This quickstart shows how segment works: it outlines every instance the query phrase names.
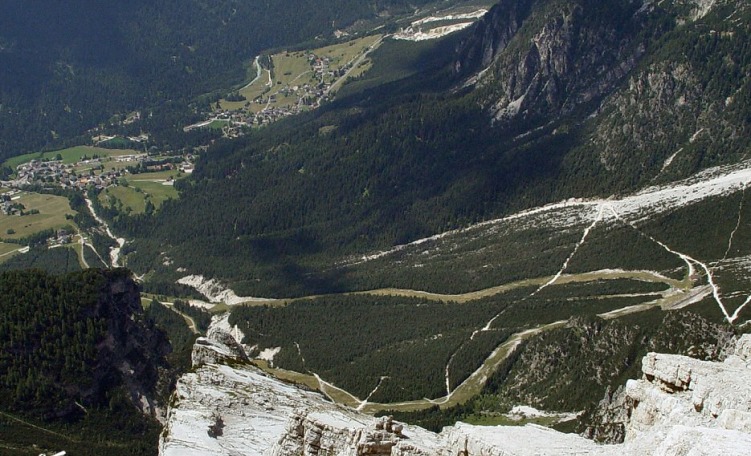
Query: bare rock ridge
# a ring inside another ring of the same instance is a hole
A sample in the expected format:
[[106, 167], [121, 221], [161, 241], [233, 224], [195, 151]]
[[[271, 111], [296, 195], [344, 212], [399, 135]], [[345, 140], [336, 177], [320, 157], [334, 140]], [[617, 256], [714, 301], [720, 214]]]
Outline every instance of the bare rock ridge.
[[194, 372], [184, 374], [178, 382], [160, 441], [160, 455], [262, 455], [277, 456], [300, 455], [402, 455], [470, 456], [590, 454], [596, 455], [647, 454], [749, 454], [751, 450], [751, 335], [743, 335], [736, 343], [734, 352], [722, 363], [703, 361], [683, 356], [649, 353], [643, 360], [643, 379], [629, 381], [613, 403], [620, 407], [622, 416], [625, 439], [622, 444], [604, 445], [574, 434], [565, 434], [538, 426], [475, 426], [459, 423], [437, 434], [387, 418], [376, 418], [330, 402], [321, 395], [272, 378], [245, 362], [244, 354], [224, 344], [232, 336], [212, 330], [210, 339], [199, 339], [194, 348]]
[[746, 335], [737, 342], [735, 352], [721, 364], [672, 355], [649, 353], [643, 360], [644, 379], [640, 380], [629, 380], [624, 393], [631, 401], [630, 419], [626, 424], [626, 442], [637, 440], [640, 435], [670, 426], [675, 427], [680, 426], [703, 429], [716, 429], [729, 433], [737, 431], [745, 434], [745, 440], [751, 438], [751, 391], [749, 376], [751, 365], [751, 335]]
[[547, 2], [536, 0], [504, 0], [494, 7], [476, 26], [472, 35], [460, 46], [453, 71], [459, 76], [468, 78], [467, 84], [475, 84], [481, 89], [479, 97], [497, 122], [519, 117], [538, 122], [560, 114], [568, 114], [581, 105], [597, 99], [613, 91], [616, 86], [637, 64], [646, 51], [646, 46], [653, 35], [665, 32], [654, 20], [663, 13], [654, 9], [651, 4], [632, 1], [607, 2], [587, 0], [573, 0], [557, 2]]

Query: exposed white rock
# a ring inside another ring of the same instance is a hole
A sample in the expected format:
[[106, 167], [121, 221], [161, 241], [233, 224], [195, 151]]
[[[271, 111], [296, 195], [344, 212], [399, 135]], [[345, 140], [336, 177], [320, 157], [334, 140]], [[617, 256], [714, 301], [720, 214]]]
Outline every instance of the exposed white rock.
[[702, 18], [706, 16], [715, 5], [717, 0], [692, 0], [692, 3], [694, 3], [694, 10], [692, 11], [691, 18], [693, 20], [697, 20]]
[[[194, 372], [183, 375], [178, 382], [160, 445], [160, 455], [259, 455], [280, 456], [303, 455], [416, 455], [453, 456], [460, 455], [507, 456], [587, 454], [592, 455], [710, 455], [751, 455], [751, 335], [742, 336], [734, 352], [724, 363], [713, 363], [675, 355], [648, 354], [643, 360], [644, 379], [629, 382], [623, 392], [628, 405], [625, 444], [601, 445], [577, 435], [565, 434], [536, 425], [487, 427], [457, 423], [438, 434], [383, 418], [376, 418], [327, 401], [320, 394], [304, 390], [269, 377], [257, 369], [242, 362], [242, 354], [223, 343], [233, 341], [232, 336], [215, 329], [208, 339], [200, 339], [194, 350]], [[230, 361], [235, 367], [218, 364]]]
[[263, 350], [258, 354], [257, 358], [268, 362], [273, 364], [274, 357], [281, 351], [281, 347], [276, 347], [272, 348], [267, 348]]
[[384, 421], [326, 401], [320, 394], [304, 390], [269, 377], [253, 366], [240, 364], [233, 367], [214, 363], [232, 361], [235, 365], [242, 360], [232, 355], [236, 352], [218, 341], [201, 338], [195, 346], [193, 356], [195, 372], [183, 375], [177, 383], [159, 448], [160, 455], [268, 455], [319, 454], [319, 449], [327, 450], [331, 454], [385, 454], [380, 451], [387, 447], [406, 455], [423, 455], [438, 454], [436, 435], [420, 428]]
[[523, 419], [540, 418], [546, 417], [549, 418], [555, 418], [559, 421], [567, 421], [575, 419], [580, 415], [577, 413], [565, 413], [549, 412], [537, 409], [533, 407], [524, 405], [516, 405], [505, 416], [510, 419], [519, 421]]
[[649, 353], [643, 360], [644, 379], [628, 381], [624, 394], [634, 401], [630, 419], [626, 426], [626, 442], [637, 440], [641, 434], [654, 432], [656, 428], [679, 425], [700, 428], [717, 428], [748, 433], [751, 428], [751, 367], [748, 348], [751, 343], [751, 335], [745, 335], [737, 342], [735, 354], [731, 355], [722, 363], [703, 361], [683, 356]]
[[203, 295], [212, 303], [224, 303], [230, 305], [235, 305], [247, 302], [267, 302], [273, 300], [260, 298], [238, 296], [233, 290], [226, 286], [216, 279], [207, 279], [203, 276], [199, 275], [188, 275], [177, 280], [177, 283], [191, 287]]
[[416, 41], [423, 41], [436, 39], [466, 28], [472, 25], [474, 22], [464, 22], [445, 26], [439, 26], [426, 30], [418, 29], [416, 30], [411, 27], [394, 34], [392, 38], [397, 40]]

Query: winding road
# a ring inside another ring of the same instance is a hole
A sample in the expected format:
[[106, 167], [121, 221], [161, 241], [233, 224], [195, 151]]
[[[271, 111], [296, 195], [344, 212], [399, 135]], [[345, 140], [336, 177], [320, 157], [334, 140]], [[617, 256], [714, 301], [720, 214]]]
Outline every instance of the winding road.
[[[561, 320], [526, 329], [513, 334], [495, 349], [473, 373], [459, 385], [442, 397], [430, 399], [426, 398], [393, 403], [379, 403], [361, 399], [341, 388], [324, 380], [316, 373], [304, 374], [269, 367], [265, 365], [259, 366], [265, 371], [279, 378], [313, 385], [333, 401], [349, 406], [370, 414], [388, 410], [409, 411], [421, 410], [437, 405], [443, 408], [454, 406], [465, 402], [480, 392], [491, 375], [506, 358], [526, 339], [545, 331], [562, 327], [566, 324], [568, 320]], [[550, 277], [545, 277], [520, 281], [479, 291], [457, 295], [446, 295], [408, 290], [386, 289], [358, 292], [357, 294], [387, 295], [409, 297], [417, 296], [444, 302], [451, 301], [459, 303], [465, 303], [485, 297], [507, 292], [520, 287], [539, 285], [551, 286], [600, 280], [610, 280], [626, 278], [654, 282], [664, 283], [670, 287], [661, 293], [659, 298], [649, 302], [625, 307], [597, 315], [603, 319], [612, 319], [658, 307], [667, 310], [681, 308], [698, 301], [712, 293], [709, 286], [694, 287], [691, 281], [687, 279], [681, 281], [669, 278], [652, 271], [612, 271], [608, 270], [574, 274], [559, 274], [553, 285]], [[384, 378], [375, 386], [377, 390]]]

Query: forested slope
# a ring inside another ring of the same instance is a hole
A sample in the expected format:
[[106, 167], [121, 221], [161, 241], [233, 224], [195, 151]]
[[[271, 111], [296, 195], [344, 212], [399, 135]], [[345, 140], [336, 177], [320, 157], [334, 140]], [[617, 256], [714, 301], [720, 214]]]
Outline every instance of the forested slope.
[[211, 93], [241, 82], [245, 76], [244, 65], [263, 49], [311, 40], [315, 37], [330, 39], [334, 30], [352, 25], [357, 19], [371, 19], [391, 13], [408, 11], [429, 1], [375, 0], [364, 2], [345, 0], [268, 2], [262, 1], [225, 0], [209, 2], [198, 0], [138, 0], [118, 3], [77, 0], [61, 3], [32, 0], [4, 2], [0, 26], [0, 159], [37, 148], [81, 141], [78, 137], [88, 129], [109, 121], [113, 115], [148, 108], [154, 115], [144, 125], [158, 133], [176, 128], [178, 122], [191, 119], [190, 103], [208, 103], [212, 98]]
[[[138, 238], [129, 264], [138, 271], [161, 270], [166, 257], [190, 271], [241, 283], [253, 283], [255, 293], [294, 295], [348, 289], [334, 271], [322, 272], [343, 255], [386, 247], [517, 210], [572, 197], [604, 196], [635, 190], [648, 184], [685, 177], [709, 166], [742, 161], [750, 149], [748, 92], [751, 68], [748, 51], [749, 11], [743, 1], [720, 2], [703, 17], [686, 4], [580, 0], [555, 1], [507, 0], [501, 2], [473, 29], [438, 43], [418, 56], [426, 71], [351, 95], [315, 113], [261, 130], [240, 141], [220, 143], [203, 155], [192, 178], [180, 187], [182, 199], [165, 205], [155, 219], [120, 217], [115, 227]], [[375, 66], [389, 63], [389, 43], [373, 55]], [[505, 13], [514, 8], [524, 12], [511, 16]]]
[[65, 448], [77, 454], [100, 454], [104, 450], [111, 454], [155, 454], [158, 426], [153, 414], [157, 405], [159, 370], [166, 367], [164, 356], [171, 350], [166, 337], [145, 318], [141, 308], [138, 289], [125, 270], [102, 271], [92, 270], [60, 276], [32, 270], [0, 273], [0, 418], [4, 448], [17, 449], [12, 454], [29, 454], [33, 444], [48, 450]]

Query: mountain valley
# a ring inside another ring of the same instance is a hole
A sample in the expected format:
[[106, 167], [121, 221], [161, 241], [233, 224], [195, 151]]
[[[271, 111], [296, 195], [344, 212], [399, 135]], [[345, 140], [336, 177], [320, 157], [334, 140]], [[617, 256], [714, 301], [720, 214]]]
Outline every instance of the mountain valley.
[[746, 188], [751, 180], [751, 8], [745, 0], [478, 0], [263, 3], [246, 0], [212, 2], [159, 0], [109, 8], [80, 1], [59, 8], [36, 2], [13, 6], [0, 25], [0, 234], [1, 342], [5, 347], [1, 364], [0, 454], [100, 454], [104, 447], [118, 454], [346, 454], [515, 454], [746, 454], [751, 446], [747, 384], [751, 319], [751, 211]]

